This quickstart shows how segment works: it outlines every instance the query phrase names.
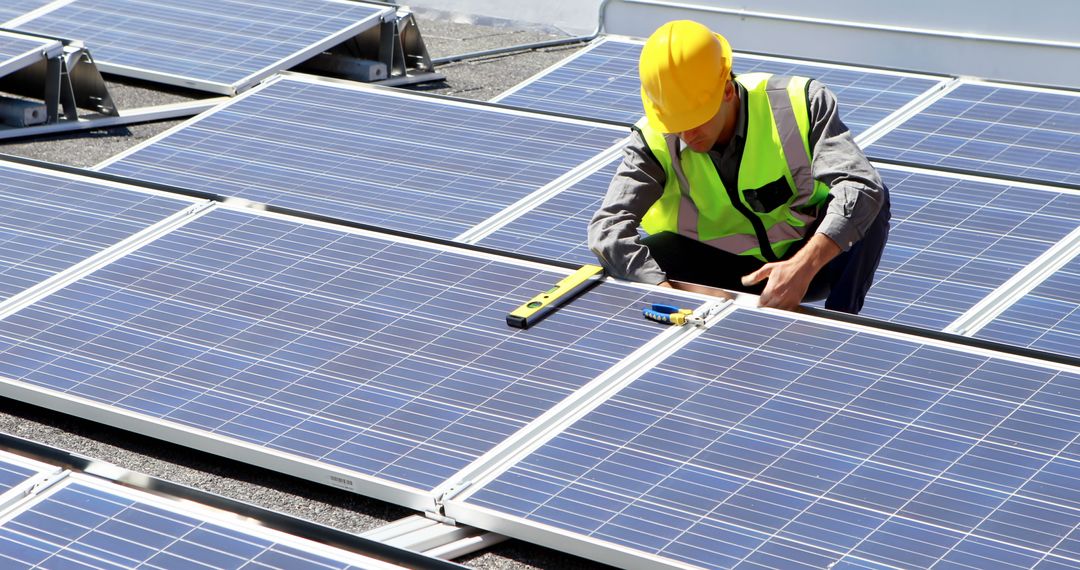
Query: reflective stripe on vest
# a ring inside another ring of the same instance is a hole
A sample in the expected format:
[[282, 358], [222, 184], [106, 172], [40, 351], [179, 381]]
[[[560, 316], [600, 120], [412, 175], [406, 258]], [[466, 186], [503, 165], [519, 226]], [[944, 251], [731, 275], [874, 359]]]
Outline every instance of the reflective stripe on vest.
[[[677, 134], [662, 134], [651, 128], [644, 117], [637, 125], [650, 148], [665, 169], [667, 180], [663, 195], [648, 211], [642, 221], [643, 228], [650, 233], [674, 231], [731, 253], [755, 256], [763, 260], [781, 258], [791, 244], [802, 239], [816, 216], [802, 213], [798, 209], [820, 205], [828, 197], [828, 187], [812, 179], [809, 144], [809, 117], [805, 95], [808, 79], [782, 77], [756, 73], [740, 75], [737, 79], [747, 90], [747, 140], [739, 170], [737, 205], [733, 203], [708, 154], [685, 149], [679, 154]], [[785, 201], [768, 212], [753, 212], [744, 194], [750, 190], [759, 190], [771, 182], [773, 191], [786, 180], [788, 194]], [[763, 253], [758, 231], [769, 249]], [[753, 223], [739, 209], [756, 218]]]

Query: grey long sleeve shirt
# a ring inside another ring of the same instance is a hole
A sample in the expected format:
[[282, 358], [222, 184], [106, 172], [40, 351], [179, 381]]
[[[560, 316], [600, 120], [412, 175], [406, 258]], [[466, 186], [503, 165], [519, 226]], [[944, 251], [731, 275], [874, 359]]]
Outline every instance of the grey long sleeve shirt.
[[[876, 217], [884, 200], [883, 184], [880, 176], [854, 141], [849, 131], [840, 119], [835, 95], [821, 83], [812, 80], [809, 85], [811, 164], [812, 176], [829, 186], [831, 199], [816, 232], [826, 235], [845, 251], [861, 239]], [[588, 227], [589, 245], [607, 271], [615, 277], [653, 284], [665, 281], [667, 277], [639, 239], [638, 227], [643, 216], [662, 194], [667, 179], [663, 168], [652, 154], [640, 132], [635, 130], [624, 152], [624, 159], [610, 185], [601, 208], [594, 215]], [[746, 90], [736, 83], [742, 103], [732, 139], [725, 145], [718, 145], [708, 152], [725, 185], [736, 181], [747, 129]], [[677, 148], [682, 151], [683, 146], [680, 140]]]

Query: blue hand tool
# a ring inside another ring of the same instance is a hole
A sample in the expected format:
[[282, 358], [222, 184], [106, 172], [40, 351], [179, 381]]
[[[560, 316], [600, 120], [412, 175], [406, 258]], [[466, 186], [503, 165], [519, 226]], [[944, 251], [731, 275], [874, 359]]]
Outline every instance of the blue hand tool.
[[644, 306], [643, 315], [648, 319], [667, 324], [672, 324], [681, 326], [687, 324], [692, 324], [696, 326], [702, 326], [704, 323], [704, 318], [693, 316], [693, 311], [689, 309], [683, 309], [670, 305], [657, 303]]

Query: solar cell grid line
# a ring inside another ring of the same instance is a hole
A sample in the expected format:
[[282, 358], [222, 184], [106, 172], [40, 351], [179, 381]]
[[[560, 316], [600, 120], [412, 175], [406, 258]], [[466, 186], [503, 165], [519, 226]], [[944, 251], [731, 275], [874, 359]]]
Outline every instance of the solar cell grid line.
[[279, 207], [450, 240], [611, 148], [627, 134], [624, 128], [541, 115], [291, 75], [260, 87], [97, 168], [103, 172], [213, 192]]
[[528, 331], [506, 327], [504, 315], [566, 275], [539, 267], [318, 224], [219, 208], [0, 322], [0, 393], [42, 405], [416, 508], [431, 507], [430, 489], [665, 329], [640, 317], [642, 301], [669, 302], [679, 295], [654, 295], [645, 287], [603, 283]]
[[861, 315], [941, 331], [1061, 241], [1080, 224], [1080, 194], [1051, 187], [1018, 183], [1006, 184], [989, 178], [973, 177], [879, 164], [878, 169], [890, 190], [892, 219], [889, 239]]
[[243, 91], [255, 83], [353, 37], [379, 24], [381, 16], [391, 12], [386, 6], [338, 0], [75, 0], [30, 19], [19, 20], [16, 29], [60, 37], [78, 38], [92, 48], [98, 66], [102, 71], [229, 95]]
[[41, 494], [22, 510], [5, 518], [0, 528], [0, 555], [6, 568], [93, 568], [101, 570], [140, 568], [260, 568], [338, 570], [395, 568], [391, 564], [272, 530], [227, 514], [80, 475], [70, 475]]
[[[605, 38], [497, 97], [494, 101], [523, 108], [559, 112], [584, 117], [634, 123], [643, 116], [637, 66], [642, 42]], [[777, 74], [806, 76], [820, 80], [837, 95], [843, 119], [855, 137], [917, 99], [922, 95], [943, 85], [942, 78], [908, 73], [876, 70], [833, 64], [816, 63], [776, 57], [736, 53], [733, 62], [735, 73], [766, 72]]]
[[1049, 183], [1080, 184], [1080, 93], [1075, 92], [964, 80], [956, 87], [867, 146], [867, 154], [872, 158], [951, 168], [993, 175], [1002, 175]]
[[991, 321], [974, 333], [975, 337], [1053, 352], [1080, 358], [1080, 255], [1078, 255]]
[[62, 52], [62, 45], [56, 40], [32, 37], [0, 30], [0, 77], [4, 76], [45, 58], [47, 54], [54, 56]]
[[0, 163], [0, 254], [0, 302], [10, 299], [17, 294], [77, 265], [191, 206], [195, 201], [170, 197], [117, 184], [11, 163]]
[[812, 318], [739, 308], [513, 466], [443, 505], [453, 519], [545, 544], [604, 562], [678, 568], [908, 568], [1067, 567], [1080, 561], [1075, 532], [1080, 520], [1078, 437], [1080, 433], [1080, 369], [980, 350]]

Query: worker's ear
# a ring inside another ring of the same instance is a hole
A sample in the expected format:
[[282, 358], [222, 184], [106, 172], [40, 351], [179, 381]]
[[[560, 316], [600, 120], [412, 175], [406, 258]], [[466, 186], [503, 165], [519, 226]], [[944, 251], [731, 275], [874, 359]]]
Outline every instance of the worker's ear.
[[736, 94], [735, 84], [733, 80], [728, 80], [725, 85], [724, 100], [726, 102], [733, 100]]

